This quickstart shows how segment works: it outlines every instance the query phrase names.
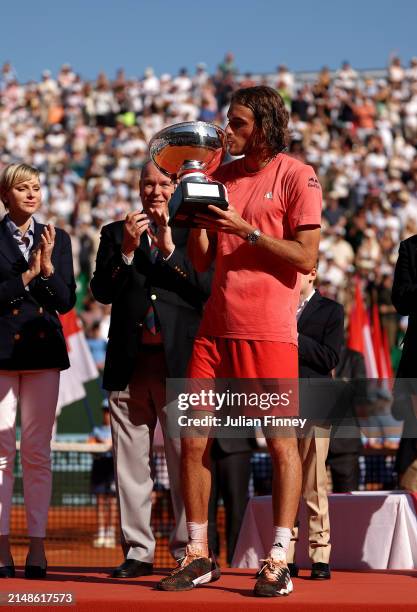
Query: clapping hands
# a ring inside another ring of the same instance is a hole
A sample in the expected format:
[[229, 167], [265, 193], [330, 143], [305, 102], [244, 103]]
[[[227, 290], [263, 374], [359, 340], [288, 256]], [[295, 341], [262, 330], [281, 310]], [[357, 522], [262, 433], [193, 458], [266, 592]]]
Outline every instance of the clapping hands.
[[122, 246], [122, 253], [129, 258], [134, 256], [134, 252], [139, 245], [142, 234], [148, 229], [150, 221], [148, 216], [144, 212], [136, 211], [127, 215], [124, 224]]
[[54, 247], [56, 234], [55, 229], [51, 224], [47, 224], [49, 225], [45, 226], [41, 237], [40, 250], [41, 255], [40, 257], [41, 273], [43, 277], [49, 277], [54, 271], [51, 259], [52, 253]]
[[44, 227], [39, 245], [32, 250], [28, 263], [28, 269], [22, 275], [22, 281], [25, 286], [31, 282], [36, 276], [41, 275], [46, 278], [52, 275], [54, 271], [51, 259], [52, 253], [54, 246], [56, 233], [54, 228], [50, 223]]
[[148, 230], [151, 239], [164, 257], [168, 257], [172, 253], [175, 248], [172, 238], [171, 228], [168, 224], [169, 218], [167, 211], [163, 210], [164, 211], [155, 210], [153, 214], [155, 225], [156, 223], [156, 231]]

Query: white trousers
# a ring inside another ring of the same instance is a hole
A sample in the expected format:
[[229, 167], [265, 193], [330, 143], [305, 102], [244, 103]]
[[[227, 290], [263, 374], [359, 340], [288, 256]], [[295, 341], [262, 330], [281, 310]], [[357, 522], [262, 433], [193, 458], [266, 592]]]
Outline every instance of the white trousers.
[[58, 395], [60, 372], [56, 370], [45, 370], [25, 372], [1, 370], [0, 375], [0, 535], [7, 535], [9, 532], [13, 490], [13, 472], [16, 449], [16, 417], [18, 402], [20, 406], [21, 424], [21, 457], [25, 506], [29, 537], [45, 537], [52, 484], [50, 445]]

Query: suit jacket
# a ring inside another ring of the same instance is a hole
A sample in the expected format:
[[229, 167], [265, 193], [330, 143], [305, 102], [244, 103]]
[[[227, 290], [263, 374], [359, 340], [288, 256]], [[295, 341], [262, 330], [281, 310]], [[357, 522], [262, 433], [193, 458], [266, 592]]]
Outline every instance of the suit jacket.
[[102, 228], [94, 275], [91, 281], [91, 289], [95, 298], [105, 304], [112, 304], [111, 318], [104, 373], [103, 386], [108, 390], [125, 390], [132, 375], [138, 353], [145, 316], [151, 304], [155, 307], [160, 324], [169, 377], [180, 378], [185, 377], [187, 365], [192, 351], [193, 342], [199, 326], [204, 304], [209, 295], [212, 271], [200, 274], [195, 271], [186, 253], [188, 229], [173, 227], [172, 232], [175, 250], [167, 262], [160, 256], [152, 263], [148, 235], [144, 233], [134, 255], [133, 263], [129, 266], [124, 263], [121, 254], [124, 221], [117, 221]]
[[332, 378], [331, 372], [337, 365], [344, 338], [344, 313], [342, 305], [323, 296], [317, 289], [303, 310], [297, 324], [298, 332], [298, 342], [301, 414], [306, 417], [315, 421], [315, 424], [328, 424], [334, 416], [333, 414], [336, 403], [336, 386]]
[[400, 243], [399, 254], [395, 270], [392, 292], [392, 302], [399, 314], [409, 316], [408, 326], [404, 341], [402, 356], [397, 373], [397, 378], [417, 378], [417, 362], [414, 351], [417, 341], [417, 235], [415, 235]]
[[342, 305], [328, 298], [323, 297], [317, 289], [302, 312], [297, 324], [298, 334], [299, 374], [300, 378], [330, 378], [332, 371], [337, 365], [344, 338], [344, 313]]
[[[44, 281], [39, 275], [29, 283], [27, 292], [20, 276], [28, 269], [28, 265], [3, 219], [0, 224], [0, 369], [12, 370], [43, 369], [55, 368], [64, 369], [69, 368], [69, 363], [65, 341], [57, 313], [67, 313], [74, 305], [76, 300], [71, 245], [69, 235], [64, 231], [56, 227], [55, 245], [51, 257], [55, 272], [51, 277]], [[35, 221], [34, 230], [34, 247], [39, 244], [44, 225]]]
[[344, 346], [342, 346], [340, 354], [340, 358], [335, 370], [335, 378], [356, 379], [361, 382], [358, 389], [358, 397], [362, 398], [366, 398], [367, 394], [366, 383], [366, 369], [364, 357], [362, 353]]
[[[339, 422], [334, 423], [336, 426], [332, 428], [332, 436], [330, 442], [329, 455], [358, 454], [362, 448], [360, 425], [355, 410], [356, 406], [367, 401], [367, 386], [365, 360], [362, 354], [343, 345], [341, 350], [339, 362], [336, 367], [335, 372], [336, 379], [342, 379], [342, 384], [339, 388], [338, 397], [338, 404], [343, 413]], [[338, 431], [337, 424], [344, 427], [349, 426], [349, 437], [338, 435]]]
[[397, 455], [397, 472], [402, 473], [417, 457], [417, 421], [414, 414], [410, 398], [411, 394], [417, 395], [417, 362], [414, 351], [417, 344], [417, 234], [400, 243], [399, 254], [395, 270], [392, 292], [392, 302], [398, 312], [402, 315], [408, 315], [408, 328], [405, 336], [402, 355], [398, 369], [394, 392], [394, 400], [392, 410], [393, 416], [400, 420], [404, 420], [404, 426], [403, 435]]

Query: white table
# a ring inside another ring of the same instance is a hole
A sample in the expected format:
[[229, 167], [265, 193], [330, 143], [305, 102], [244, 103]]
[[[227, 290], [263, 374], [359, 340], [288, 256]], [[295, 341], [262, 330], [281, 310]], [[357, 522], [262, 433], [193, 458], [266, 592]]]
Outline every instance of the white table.
[[[331, 526], [331, 568], [336, 569], [354, 570], [363, 569], [415, 569], [417, 565], [417, 519], [412, 498], [404, 492], [357, 492], [350, 494], [329, 494], [329, 506]], [[273, 526], [272, 511], [272, 501], [270, 496], [261, 496], [249, 500], [232, 563], [233, 567], [246, 568], [257, 568], [271, 547]], [[304, 504], [300, 510], [300, 527], [296, 561], [301, 568], [309, 568], [306, 520], [306, 510]]]

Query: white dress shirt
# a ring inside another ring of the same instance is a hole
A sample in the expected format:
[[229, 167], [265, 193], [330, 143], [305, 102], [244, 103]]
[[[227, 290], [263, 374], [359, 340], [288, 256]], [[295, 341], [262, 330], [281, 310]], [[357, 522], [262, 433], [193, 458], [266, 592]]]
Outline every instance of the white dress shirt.
[[304, 299], [304, 301], [300, 303], [296, 313], [296, 317], [297, 321], [298, 321], [304, 309], [308, 303], [315, 293], [317, 289], [313, 289], [309, 295]]

